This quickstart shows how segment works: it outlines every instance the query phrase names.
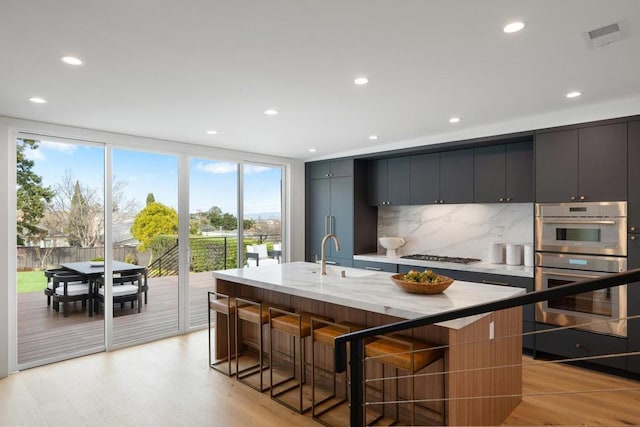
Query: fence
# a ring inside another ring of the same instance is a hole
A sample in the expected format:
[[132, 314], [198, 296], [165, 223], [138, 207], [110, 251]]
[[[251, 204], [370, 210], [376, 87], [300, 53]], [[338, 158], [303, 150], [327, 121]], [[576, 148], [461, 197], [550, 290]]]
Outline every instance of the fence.
[[[104, 247], [83, 248], [77, 247], [61, 247], [51, 248], [29, 247], [17, 247], [17, 270], [24, 271], [39, 270], [58, 265], [64, 262], [69, 262], [84, 261], [104, 256]], [[143, 265], [147, 265], [150, 257], [150, 252], [140, 252], [134, 247], [119, 247], [113, 249], [114, 253], [113, 256], [115, 260], [124, 262], [128, 256], [134, 256], [137, 264]]]

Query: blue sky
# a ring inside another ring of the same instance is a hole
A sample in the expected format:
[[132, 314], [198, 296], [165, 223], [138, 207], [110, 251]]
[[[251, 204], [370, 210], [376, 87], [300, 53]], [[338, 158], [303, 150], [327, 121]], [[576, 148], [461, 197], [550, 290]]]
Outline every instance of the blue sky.
[[[157, 201], [177, 209], [178, 193], [178, 156], [117, 149], [113, 150], [113, 173], [116, 180], [126, 182], [125, 191], [126, 197], [135, 200], [140, 207], [144, 206], [148, 192], [153, 194]], [[35, 161], [34, 172], [43, 177], [44, 185], [53, 187], [61, 181], [67, 170], [83, 185], [102, 191], [104, 170], [104, 152], [102, 147], [42, 141], [36, 151], [29, 150], [26, 154]], [[237, 167], [235, 163], [215, 161], [208, 159], [190, 158], [190, 212], [205, 211], [214, 206], [219, 206], [223, 212], [237, 214]], [[281, 169], [277, 167], [268, 167], [253, 165], [245, 165], [245, 199], [244, 203], [245, 217], [262, 213], [280, 211], [280, 187]]]

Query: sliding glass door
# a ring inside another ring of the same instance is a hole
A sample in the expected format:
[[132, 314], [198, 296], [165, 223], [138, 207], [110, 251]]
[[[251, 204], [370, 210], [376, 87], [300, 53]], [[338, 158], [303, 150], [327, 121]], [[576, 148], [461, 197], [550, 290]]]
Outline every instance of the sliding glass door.
[[17, 190], [17, 317], [17, 364], [23, 368], [104, 350], [104, 318], [93, 313], [90, 296], [91, 278], [73, 269], [81, 263], [98, 262], [104, 255], [104, 146], [67, 140], [22, 136], [16, 140]]
[[211, 271], [231, 268], [235, 268], [239, 265], [237, 253], [239, 235], [238, 220], [238, 163], [211, 160], [200, 158], [191, 158], [189, 162], [189, 206], [190, 226], [189, 251], [190, 255], [189, 294], [190, 307], [189, 327], [197, 327], [205, 325], [207, 321], [207, 291], [213, 289]]

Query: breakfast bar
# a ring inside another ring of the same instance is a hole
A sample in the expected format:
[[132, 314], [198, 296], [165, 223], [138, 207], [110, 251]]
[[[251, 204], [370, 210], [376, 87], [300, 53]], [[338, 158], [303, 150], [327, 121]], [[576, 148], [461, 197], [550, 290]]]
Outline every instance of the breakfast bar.
[[[321, 275], [320, 265], [313, 263], [295, 262], [276, 265], [218, 271], [213, 273], [216, 291], [227, 295], [253, 299], [331, 317], [338, 321], [347, 321], [370, 327], [431, 315], [515, 296], [525, 291], [519, 288], [460, 281], [456, 281], [443, 293], [432, 295], [409, 294], [395, 286], [389, 273], [347, 268], [328, 267], [326, 276]], [[521, 308], [514, 308], [441, 323], [404, 332], [404, 334], [446, 347], [444, 365], [439, 368], [446, 372], [444, 393], [447, 425], [499, 425], [521, 400], [522, 386], [521, 358], [522, 336]], [[217, 315], [216, 320], [216, 357], [221, 358], [227, 355], [226, 316]], [[435, 387], [423, 377], [416, 380], [419, 388]], [[333, 354], [329, 351], [323, 363], [330, 365]], [[435, 405], [434, 410], [442, 409], [442, 400]]]

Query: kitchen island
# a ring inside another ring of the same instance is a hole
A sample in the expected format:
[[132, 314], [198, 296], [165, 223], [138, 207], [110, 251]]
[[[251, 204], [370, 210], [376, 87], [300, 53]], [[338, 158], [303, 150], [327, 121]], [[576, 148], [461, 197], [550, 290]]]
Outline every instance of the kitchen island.
[[[255, 268], [235, 269], [214, 272], [216, 291], [228, 295], [245, 297], [332, 317], [337, 321], [349, 321], [371, 327], [407, 319], [411, 319], [498, 300], [523, 293], [523, 289], [460, 281], [456, 281], [444, 293], [435, 295], [419, 295], [404, 293], [389, 280], [392, 274], [347, 268], [329, 268], [326, 276], [320, 275], [320, 264], [296, 262]], [[444, 369], [447, 373], [445, 390], [447, 421], [449, 425], [499, 425], [519, 402], [522, 389], [521, 360], [521, 308], [515, 308], [447, 322], [407, 331], [408, 335], [446, 346]], [[217, 316], [216, 357], [226, 356], [226, 316]], [[435, 388], [440, 381], [428, 382], [423, 376], [417, 380], [418, 387]], [[324, 363], [331, 367], [330, 351]], [[442, 402], [437, 402], [432, 409], [442, 409]]]

